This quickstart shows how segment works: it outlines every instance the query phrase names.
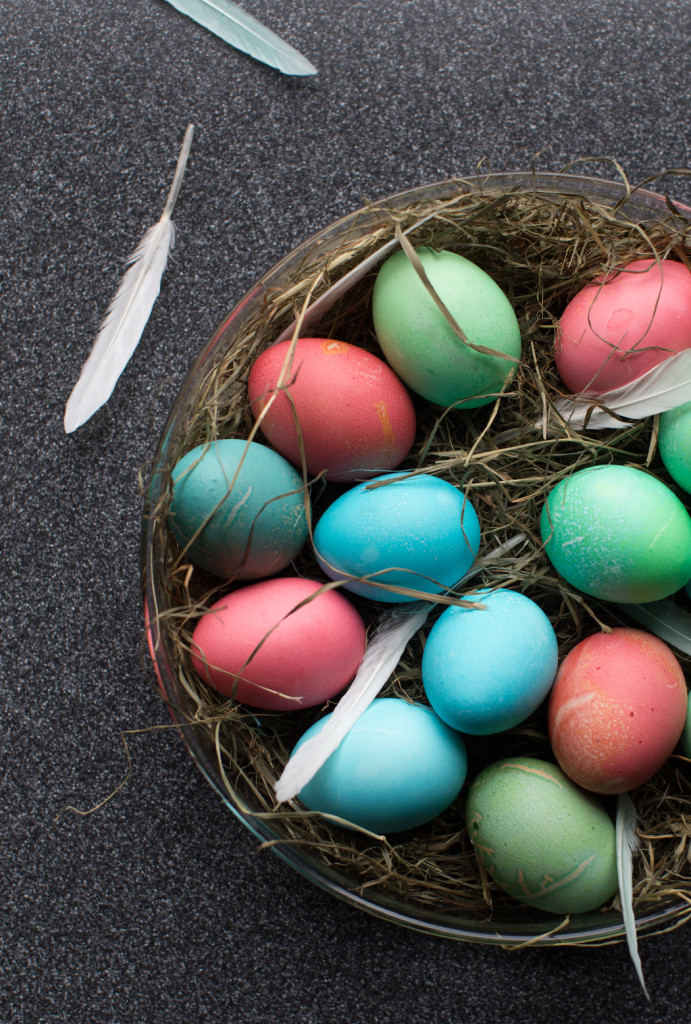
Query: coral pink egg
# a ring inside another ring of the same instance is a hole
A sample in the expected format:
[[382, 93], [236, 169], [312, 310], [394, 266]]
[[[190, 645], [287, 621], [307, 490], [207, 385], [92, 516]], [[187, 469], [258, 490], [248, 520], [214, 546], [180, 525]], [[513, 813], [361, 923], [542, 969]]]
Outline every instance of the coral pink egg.
[[[297, 467], [301, 466], [301, 442], [295, 422], [297, 414], [307, 469], [313, 476], [324, 471], [330, 480], [345, 482], [361, 479], [393, 469], [406, 457], [413, 443], [416, 427], [413, 403], [403, 383], [383, 360], [361, 348], [332, 339], [301, 338], [297, 342], [292, 361], [287, 367], [291, 342], [285, 341], [269, 347], [255, 361], [248, 378], [248, 397], [255, 419], [264, 411], [260, 424], [262, 432], [276, 450]], [[288, 386], [285, 390], [275, 391], [283, 373]]]
[[560, 376], [568, 388], [575, 393], [590, 390], [600, 393], [614, 389], [636, 379], [668, 357], [691, 346], [691, 272], [681, 263], [671, 260], [644, 259], [630, 262], [622, 270], [603, 275], [587, 285], [569, 302], [560, 320], [555, 341], [555, 363]]
[[610, 633], [595, 634], [577, 644], [561, 663], [550, 697], [548, 719], [549, 735], [555, 755], [563, 771], [582, 788], [602, 794], [620, 793], [642, 784], [658, 770], [673, 751], [684, 728], [687, 710], [687, 689], [681, 666], [670, 648], [655, 636], [639, 629], [617, 628]]
[[192, 637], [191, 652], [195, 671], [219, 692], [249, 706], [269, 710], [297, 710], [320, 704], [339, 693], [354, 677], [366, 646], [366, 630], [360, 615], [347, 598], [334, 589], [313, 596], [322, 586], [316, 581], [294, 577], [281, 577], [238, 588], [216, 602], [199, 620]]

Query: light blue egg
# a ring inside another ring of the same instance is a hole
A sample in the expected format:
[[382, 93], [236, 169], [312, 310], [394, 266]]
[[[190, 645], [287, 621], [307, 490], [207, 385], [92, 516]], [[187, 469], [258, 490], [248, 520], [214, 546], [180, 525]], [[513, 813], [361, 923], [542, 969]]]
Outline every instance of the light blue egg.
[[[299, 799], [308, 809], [334, 815], [353, 825], [381, 834], [403, 831], [418, 827], [442, 813], [460, 793], [467, 773], [467, 755], [462, 737], [443, 723], [427, 706], [409, 703], [399, 698], [378, 698], [373, 701], [312, 779], [300, 792]], [[309, 738], [318, 733], [331, 715], [327, 715], [312, 726], [296, 744], [296, 750]]]
[[251, 579], [267, 577], [286, 568], [303, 547], [308, 534], [302, 477], [284, 458], [268, 447], [239, 439], [224, 439], [205, 445], [197, 446], [178, 461], [172, 473], [173, 490], [168, 522], [174, 535], [194, 563], [214, 575], [225, 578]]
[[[409, 588], [427, 593], [440, 593], [455, 585], [474, 562], [480, 543], [480, 525], [472, 504], [458, 488], [436, 477], [427, 475], [403, 476], [391, 473], [352, 487], [333, 502], [318, 521], [314, 534], [315, 553], [324, 571], [334, 580], [367, 576], [376, 582]], [[365, 582], [349, 580], [343, 584], [349, 591], [382, 602], [402, 602], [415, 600], [415, 596], [405, 596]], [[381, 486], [373, 486], [381, 481], [390, 481]]]
[[558, 668], [558, 644], [554, 630], [547, 616], [538, 605], [525, 595], [504, 589], [481, 591], [467, 596], [484, 604], [482, 609], [469, 609], [451, 606], [441, 614], [429, 633], [423, 655], [421, 671], [427, 698], [439, 717], [455, 729], [471, 735], [486, 735], [506, 731], [524, 720], [536, 710], [551, 689]]

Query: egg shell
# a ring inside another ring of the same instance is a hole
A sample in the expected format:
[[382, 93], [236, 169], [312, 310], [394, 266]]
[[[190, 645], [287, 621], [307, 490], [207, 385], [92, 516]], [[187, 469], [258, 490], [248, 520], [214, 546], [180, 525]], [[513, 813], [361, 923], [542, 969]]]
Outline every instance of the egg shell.
[[[299, 794], [299, 799], [308, 809], [336, 816], [353, 825], [381, 834], [404, 831], [423, 825], [447, 809], [460, 792], [466, 777], [467, 761], [465, 746], [460, 735], [448, 727], [426, 706], [410, 703], [399, 698], [376, 698], [353, 726], [341, 743]], [[295, 749], [318, 733], [331, 715], [327, 715], [310, 728], [299, 741]]]
[[561, 379], [573, 393], [590, 390], [600, 393], [614, 389], [636, 379], [669, 356], [691, 346], [691, 274], [683, 264], [672, 260], [641, 259], [630, 262], [625, 267], [600, 276], [580, 290], [568, 304], [561, 317], [555, 339], [555, 363]]
[[557, 571], [568, 583], [590, 596], [623, 603], [649, 602], [671, 596], [691, 578], [691, 519], [682, 503], [667, 485], [651, 474], [630, 466], [610, 465], [583, 469], [560, 481], [550, 492], [541, 512], [540, 528], [547, 555]]
[[658, 638], [641, 629], [614, 628], [611, 633], [597, 633], [581, 641], [569, 652], [559, 668], [549, 701], [548, 728], [555, 757], [566, 774], [584, 788], [602, 794], [617, 794], [634, 788], [651, 778], [667, 759], [680, 739], [687, 715], [687, 689], [681, 666], [670, 648]]
[[220, 599], [201, 617], [194, 630], [190, 648], [195, 671], [219, 692], [251, 707], [269, 710], [296, 710], [321, 704], [339, 693], [353, 678], [365, 651], [366, 629], [359, 614], [345, 596], [333, 590], [323, 591], [320, 582], [298, 577], [280, 577], [243, 586]]
[[576, 786], [555, 764], [535, 758], [517, 757], [495, 762], [481, 771], [470, 787], [466, 809], [467, 827], [478, 858], [494, 882], [516, 899], [537, 909], [560, 914], [584, 913], [600, 907], [614, 895], [618, 887], [614, 825], [598, 799]]
[[406, 596], [350, 577], [372, 576], [373, 582], [409, 588], [426, 593], [439, 593], [453, 586], [469, 569], [478, 551], [480, 540], [480, 525], [472, 504], [458, 488], [443, 480], [425, 474], [410, 476], [387, 474], [351, 488], [335, 500], [323, 513], [314, 530], [314, 549], [321, 567], [333, 580], [345, 580], [344, 587], [352, 592], [377, 601], [396, 602], [415, 600], [415, 596]]
[[172, 472], [173, 490], [168, 522], [175, 537], [193, 562], [213, 575], [225, 578], [250, 579], [270, 576], [286, 568], [303, 547], [308, 535], [305, 505], [309, 500], [304, 491], [302, 478], [284, 458], [266, 446], [238, 439], [224, 439], [195, 447], [178, 461]]
[[450, 726], [467, 734], [488, 735], [512, 728], [533, 713], [549, 693], [558, 666], [558, 645], [556, 635], [548, 617], [538, 605], [525, 595], [503, 589], [465, 594], [469, 600], [481, 602], [484, 607], [471, 609], [450, 605], [437, 619], [426, 640], [421, 669], [426, 695], [435, 712]]
[[675, 482], [687, 493], [691, 493], [691, 401], [659, 415], [658, 449], [665, 468]]
[[[254, 417], [259, 419], [261, 431], [274, 448], [298, 468], [302, 467], [301, 440], [307, 469], [314, 476], [324, 471], [327, 479], [344, 482], [362, 479], [394, 469], [410, 451], [415, 437], [416, 421], [414, 406], [406, 388], [390, 367], [381, 359], [362, 348], [333, 339], [299, 338], [290, 360], [291, 341], [278, 343], [265, 350], [253, 364], [248, 379], [248, 397]], [[283, 390], [276, 390], [283, 372], [289, 385]], [[298, 416], [300, 435], [294, 421]]]
[[399, 376], [416, 392], [437, 405], [473, 408], [491, 403], [515, 373], [521, 353], [520, 329], [512, 305], [497, 283], [480, 267], [456, 253], [419, 246], [416, 251], [431, 285], [469, 341], [503, 353], [511, 359], [488, 355], [474, 350], [456, 335], [404, 252], [399, 250], [386, 260], [377, 274], [372, 297], [373, 322], [377, 338], [385, 357]]

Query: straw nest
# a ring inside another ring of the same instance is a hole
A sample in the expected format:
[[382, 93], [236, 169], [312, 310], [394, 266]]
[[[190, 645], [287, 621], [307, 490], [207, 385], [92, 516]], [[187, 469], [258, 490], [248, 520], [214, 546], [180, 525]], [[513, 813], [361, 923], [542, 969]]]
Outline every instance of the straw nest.
[[[507, 391], [493, 404], [473, 411], [442, 410], [417, 400], [418, 432], [415, 446], [401, 469], [422, 469], [457, 484], [472, 500], [481, 522], [484, 551], [520, 532], [526, 533], [526, 544], [485, 571], [479, 583], [524, 591], [547, 611], [557, 633], [561, 656], [590, 632], [628, 623], [620, 610], [581, 595], [558, 577], [544, 554], [537, 524], [547, 490], [572, 470], [613, 461], [651, 469], [685, 499], [666, 474], [656, 450], [656, 423], [651, 419], [599, 432], [573, 431], [552, 409], [563, 392], [552, 358], [555, 324], [568, 299], [590, 278], [616, 264], [653, 255], [691, 262], [691, 222], [671, 203], [641, 224], [636, 192], [624, 183], [619, 201], [590, 198], [577, 187], [548, 192], [525, 183], [519, 188], [461, 179], [411, 202], [375, 204], [344, 234], [336, 233], [331, 248], [290, 267], [280, 285], [266, 290], [260, 309], [243, 322], [231, 345], [218, 344], [213, 360], [196, 375], [192, 394], [174, 426], [174, 441], [157, 471], [168, 475], [177, 458], [196, 444], [222, 437], [252, 437], [256, 427], [247, 405], [245, 383], [253, 359], [296, 319], [299, 327], [305, 307], [402, 229], [413, 244], [454, 250], [481, 266], [499, 283], [514, 305], [523, 336], [523, 360]], [[161, 635], [174, 678], [175, 695], [168, 694], [177, 720], [190, 723], [230, 801], [268, 831], [268, 844], [287, 844], [364, 895], [454, 923], [492, 920], [517, 927], [538, 915], [504, 895], [480, 870], [464, 826], [465, 790], [450, 809], [425, 828], [382, 841], [342, 828], [293, 804], [277, 808], [272, 789], [299, 735], [329, 706], [288, 714], [254, 712], [221, 698], [195, 675], [188, 657], [191, 633], [202, 611], [233, 584], [203, 575], [181, 552], [164, 525], [171, 487], [166, 482], [148, 514], [152, 522], [156, 633]], [[691, 906], [691, 764], [675, 753], [657, 775], [633, 794], [639, 820], [640, 847], [635, 857], [634, 899], [637, 912], [674, 903]], [[376, 266], [343, 295], [308, 332], [378, 350], [369, 308]], [[512, 754], [551, 758], [542, 711], [518, 727], [497, 737], [468, 738], [469, 780], [490, 760]], [[439, 609], [410, 643], [384, 694], [425, 702], [420, 675], [421, 648]], [[337, 491], [319, 481], [311, 485], [314, 518]], [[324, 579], [307, 546], [294, 571]], [[370, 601], [357, 604], [371, 628], [379, 612]], [[544, 932], [560, 927], [559, 921], [544, 915]], [[601, 913], [617, 913], [617, 899]], [[688, 679], [691, 663], [679, 654]], [[549, 426], [534, 426], [547, 415]]]

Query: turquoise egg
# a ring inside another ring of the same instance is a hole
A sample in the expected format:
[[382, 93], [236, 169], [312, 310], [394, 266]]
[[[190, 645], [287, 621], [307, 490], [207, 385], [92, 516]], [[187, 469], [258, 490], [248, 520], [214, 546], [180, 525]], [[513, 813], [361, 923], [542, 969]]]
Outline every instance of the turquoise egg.
[[691, 518], [683, 504], [667, 485], [648, 472], [627, 465], [607, 465], [583, 469], [562, 480], [550, 491], [541, 513], [540, 530], [546, 553], [558, 573], [570, 584], [588, 595], [605, 600], [626, 603], [645, 603], [665, 598], [679, 590], [691, 577]]
[[558, 666], [558, 645], [556, 635], [548, 617], [538, 605], [525, 595], [504, 589], [481, 591], [466, 595], [471, 600], [480, 602], [484, 607], [473, 609], [450, 606], [439, 617], [429, 633], [422, 658], [422, 678], [428, 700], [441, 719], [454, 728], [468, 734], [485, 735], [502, 732], [520, 723], [535, 711], [550, 691]]
[[470, 787], [466, 808], [467, 827], [478, 858], [493, 881], [516, 899], [538, 909], [559, 914], [576, 914], [594, 910], [612, 898], [618, 888], [614, 824], [598, 799], [577, 786], [554, 764], [535, 758], [517, 757], [495, 762], [481, 771]]
[[663, 463], [673, 480], [687, 493], [691, 493], [691, 401], [674, 409], [661, 413], [659, 421], [658, 446]]
[[250, 579], [267, 577], [287, 567], [303, 546], [308, 535], [305, 505], [306, 497], [301, 476], [285, 459], [268, 447], [238, 439], [226, 439], [195, 447], [179, 460], [172, 472], [173, 490], [168, 522], [174, 535], [194, 563], [214, 575], [225, 578]]
[[[465, 746], [460, 735], [442, 722], [429, 707], [394, 698], [378, 698], [371, 703], [336, 749], [299, 794], [300, 801], [310, 810], [337, 816], [349, 823], [379, 834], [404, 831], [424, 824], [443, 812], [459, 794], [466, 777], [467, 761]], [[301, 738], [295, 749], [318, 733], [331, 715], [327, 715], [312, 726]]]
[[431, 285], [470, 343], [503, 353], [503, 357], [480, 352], [457, 336], [404, 251], [397, 251], [384, 262], [377, 275], [372, 298], [372, 309], [375, 332], [382, 351], [395, 372], [418, 394], [438, 405], [472, 408], [490, 404], [514, 375], [521, 355], [521, 338], [519, 325], [510, 301], [495, 281], [476, 264], [456, 253], [422, 247], [415, 249]]
[[690, 699], [687, 709], [687, 715], [685, 724], [680, 741], [680, 747], [683, 754], [686, 758], [691, 759], [691, 701]]
[[426, 475], [404, 476], [387, 474], [351, 488], [334, 501], [321, 516], [314, 531], [315, 553], [324, 571], [334, 580], [345, 580], [344, 587], [356, 594], [382, 602], [402, 602], [416, 599], [350, 577], [371, 576], [377, 583], [409, 588], [428, 593], [440, 593], [452, 587], [470, 568], [479, 549], [480, 525], [472, 504], [458, 488], [436, 477]]

